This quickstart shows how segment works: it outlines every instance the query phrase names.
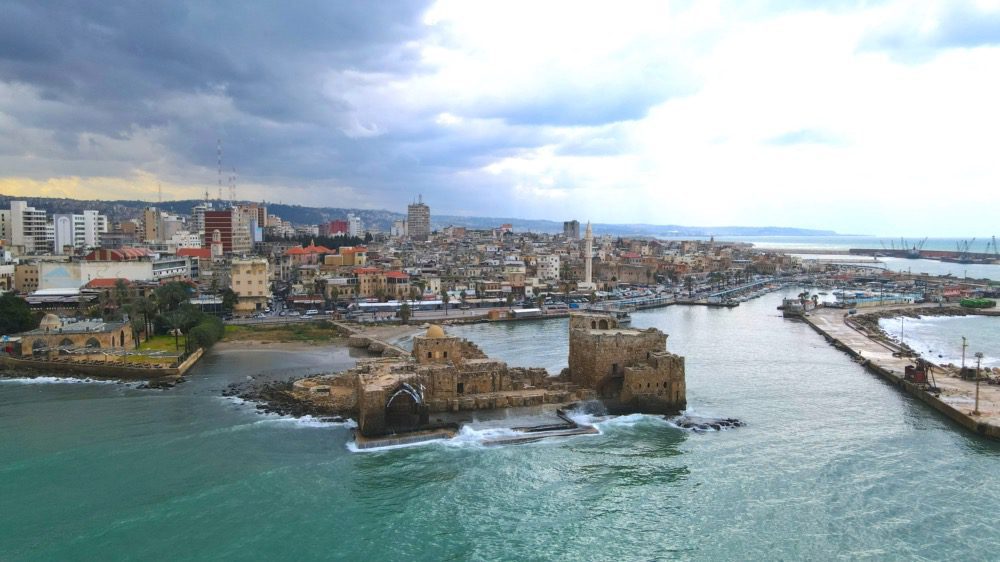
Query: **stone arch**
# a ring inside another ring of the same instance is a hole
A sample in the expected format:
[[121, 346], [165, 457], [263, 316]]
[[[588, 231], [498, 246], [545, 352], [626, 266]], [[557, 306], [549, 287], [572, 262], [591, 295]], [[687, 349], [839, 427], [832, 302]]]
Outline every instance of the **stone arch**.
[[47, 346], [45, 341], [41, 339], [36, 339], [32, 344], [32, 355], [40, 355], [44, 354]]
[[123, 329], [122, 331], [121, 329], [119, 338], [120, 337], [119, 341], [120, 343], [120, 347], [125, 347], [125, 333]]
[[601, 319], [598, 325], [599, 329], [603, 330], [607, 330], [609, 327], [608, 321], [605, 319]]
[[59, 342], [58, 347], [63, 348], [71, 347], [75, 346], [74, 342], [69, 338], [64, 338]]
[[422, 395], [418, 390], [404, 382], [391, 394], [385, 405], [385, 423], [387, 431], [393, 432], [414, 430], [421, 425], [421, 412], [423, 404]]
[[591, 320], [591, 328], [593, 329], [597, 329], [597, 325], [596, 321]]
[[100, 342], [96, 338], [92, 337], [86, 341], [85, 346], [86, 348], [97, 349], [101, 348]]

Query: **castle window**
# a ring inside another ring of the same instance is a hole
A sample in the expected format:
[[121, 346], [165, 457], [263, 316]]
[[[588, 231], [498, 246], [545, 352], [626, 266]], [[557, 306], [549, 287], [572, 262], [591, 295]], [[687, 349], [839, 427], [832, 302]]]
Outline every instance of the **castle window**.
[[461, 395], [464, 394], [464, 384], [463, 382], [459, 382], [458, 384], [457, 382], [457, 394]]
[[591, 324], [592, 329], [596, 329], [597, 328], [597, 324], [596, 321], [592, 321]]
[[432, 352], [427, 352], [427, 358], [432, 358], [433, 356]]
[[443, 358], [447, 358], [448, 357], [448, 353], [449, 352], [445, 351], [443, 353]]

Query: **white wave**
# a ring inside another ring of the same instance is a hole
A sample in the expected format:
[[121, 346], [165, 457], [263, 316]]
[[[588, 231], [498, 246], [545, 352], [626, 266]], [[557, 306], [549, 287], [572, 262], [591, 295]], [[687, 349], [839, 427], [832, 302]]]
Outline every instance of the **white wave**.
[[345, 446], [351, 453], [374, 453], [387, 451], [391, 450], [423, 446], [434, 444], [440, 444], [443, 440], [429, 440], [410, 443], [388, 445], [376, 447], [362, 448], [358, 448], [355, 441], [348, 441]]
[[85, 378], [65, 377], [42, 376], [38, 377], [0, 378], [0, 383], [30, 385], [57, 384], [84, 384], [137, 385], [141, 383], [126, 383], [116, 380]]
[[276, 414], [267, 414], [267, 418], [256, 421], [254, 425], [285, 424], [303, 427], [316, 428], [343, 427], [349, 429], [357, 428], [357, 423], [352, 419], [337, 421], [319, 418], [308, 415], [298, 418], [291, 416], [283, 416]]

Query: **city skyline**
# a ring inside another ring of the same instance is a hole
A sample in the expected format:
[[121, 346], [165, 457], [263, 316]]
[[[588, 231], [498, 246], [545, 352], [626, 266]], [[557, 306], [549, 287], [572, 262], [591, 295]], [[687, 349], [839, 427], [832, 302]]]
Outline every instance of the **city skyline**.
[[[780, 226], [889, 234], [951, 236], [989, 233], [999, 176], [990, 149], [1000, 115], [994, 108], [1000, 83], [988, 70], [1000, 63], [1000, 5], [993, 3], [835, 3], [817, 8], [796, 3], [732, 7], [632, 2], [615, 11], [602, 4], [475, 4], [463, 2], [230, 6], [176, 3], [58, 9], [14, 1], [0, 26], [5, 46], [0, 53], [0, 194], [155, 201], [159, 185], [167, 199], [195, 199], [236, 177], [238, 199], [273, 200], [305, 205], [401, 211], [421, 193], [438, 214], [561, 220], [583, 216], [602, 223]], [[215, 149], [220, 139], [224, 150], [221, 175]]]

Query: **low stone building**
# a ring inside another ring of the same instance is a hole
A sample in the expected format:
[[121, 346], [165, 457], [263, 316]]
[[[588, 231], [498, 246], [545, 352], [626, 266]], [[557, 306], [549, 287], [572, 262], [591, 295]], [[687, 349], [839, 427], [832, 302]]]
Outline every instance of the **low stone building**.
[[89, 320], [70, 322], [65, 322], [56, 314], [47, 314], [41, 321], [39, 328], [20, 334], [21, 340], [20, 356], [48, 357], [72, 350], [84, 349], [89, 350], [135, 348], [136, 343], [133, 337], [133, 330], [130, 322], [106, 322], [99, 320]]

